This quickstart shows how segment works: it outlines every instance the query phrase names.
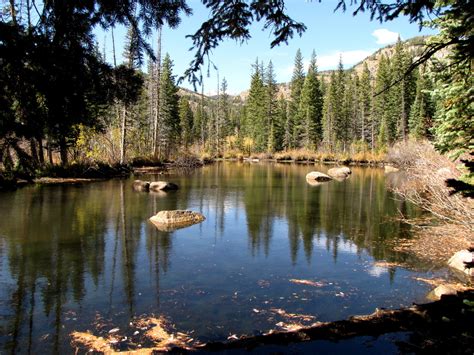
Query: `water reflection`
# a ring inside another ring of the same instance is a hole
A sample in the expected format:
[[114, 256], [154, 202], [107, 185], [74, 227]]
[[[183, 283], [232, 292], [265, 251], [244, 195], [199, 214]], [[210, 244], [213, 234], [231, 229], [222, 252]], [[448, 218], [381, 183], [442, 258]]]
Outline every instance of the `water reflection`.
[[[400, 261], [406, 257], [393, 251], [389, 242], [408, 233], [406, 226], [392, 219], [400, 211], [406, 214], [416, 214], [414, 207], [394, 199], [384, 186], [383, 170], [355, 168], [351, 178], [345, 181], [312, 186], [306, 183], [305, 174], [316, 167], [276, 164], [249, 165], [223, 163], [198, 170], [189, 175], [172, 175], [168, 178], [180, 185], [180, 190], [159, 194], [138, 193], [131, 190], [131, 181], [110, 181], [80, 186], [29, 187], [0, 195], [0, 330], [0, 349], [14, 353], [29, 353], [47, 350], [56, 353], [69, 351], [68, 333], [75, 329], [93, 329], [99, 314], [115, 324], [126, 324], [130, 318], [145, 313], [167, 313], [191, 328], [198, 328], [194, 323], [217, 298], [224, 308], [222, 313], [212, 311], [207, 325], [223, 318], [222, 323], [239, 321], [237, 314], [246, 304], [225, 298], [236, 287], [249, 295], [259, 294], [258, 274], [267, 272], [275, 286], [265, 291], [265, 297], [274, 297], [279, 292], [287, 292], [279, 285], [289, 272], [305, 275], [322, 256], [314, 250], [326, 250], [336, 265], [341, 254], [368, 255], [377, 260]], [[157, 211], [166, 209], [192, 209], [203, 213], [207, 219], [202, 224], [174, 232], [158, 231], [147, 219]], [[386, 271], [373, 266], [366, 271], [369, 276], [380, 277]], [[212, 273], [217, 271], [227, 280], [239, 278], [235, 285], [226, 285]], [[182, 293], [180, 289], [204, 295], [202, 302], [189, 299], [196, 296]], [[180, 307], [198, 308], [200, 315], [186, 314]], [[395, 268], [388, 269], [391, 283], [394, 278]], [[249, 327], [268, 325], [253, 322]], [[269, 269], [261, 272], [260, 266], [265, 265]], [[326, 172], [326, 167], [315, 168]]]

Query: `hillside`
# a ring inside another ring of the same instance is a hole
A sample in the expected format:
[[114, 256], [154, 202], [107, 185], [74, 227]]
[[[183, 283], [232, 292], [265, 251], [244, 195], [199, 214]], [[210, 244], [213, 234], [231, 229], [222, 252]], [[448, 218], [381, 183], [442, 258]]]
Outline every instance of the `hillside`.
[[[367, 64], [368, 68], [371, 73], [372, 77], [375, 77], [380, 59], [384, 55], [390, 58], [394, 53], [395, 44], [391, 44], [378, 50], [346, 71], [355, 71], [358, 75], [362, 72], [365, 64]], [[403, 42], [406, 46], [407, 51], [412, 54], [415, 58], [422, 53], [426, 40], [431, 36], [418, 36], [404, 41]], [[192, 101], [197, 102], [201, 99], [201, 94], [181, 87], [179, 94], [182, 96], [187, 96]], [[289, 99], [290, 95], [290, 83], [279, 83], [277, 98], [282, 96], [286, 99]], [[334, 70], [325, 70], [319, 72], [319, 79], [327, 83], [331, 75]], [[250, 90], [245, 90], [236, 95], [231, 97], [240, 101], [246, 101]], [[217, 95], [208, 96], [204, 95], [204, 98], [213, 100], [217, 99]], [[442, 51], [435, 56], [444, 56], [447, 51]]]
[[[347, 71], [354, 71], [358, 74], [360, 74], [364, 68], [364, 64], [367, 64], [368, 68], [371, 73], [372, 77], [375, 77], [378, 68], [378, 64], [382, 55], [389, 57], [393, 56], [394, 52], [395, 44], [391, 44], [378, 50], [360, 62], [356, 64], [351, 68], [347, 69]], [[406, 45], [407, 50], [415, 57], [419, 56], [422, 52], [425, 44], [429, 36], [417, 36], [402, 42]], [[278, 87], [279, 89], [278, 96], [279, 98], [282, 94], [285, 99], [288, 99], [290, 94], [290, 83], [279, 83]], [[328, 82], [333, 70], [319, 71], [319, 78], [325, 82]], [[248, 96], [248, 89], [236, 95], [245, 101]], [[444, 53], [440, 53], [439, 55], [444, 55]]]

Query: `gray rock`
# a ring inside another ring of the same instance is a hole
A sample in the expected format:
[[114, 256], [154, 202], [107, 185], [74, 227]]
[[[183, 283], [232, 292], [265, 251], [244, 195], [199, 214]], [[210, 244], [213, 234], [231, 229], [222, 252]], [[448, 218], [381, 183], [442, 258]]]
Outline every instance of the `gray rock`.
[[154, 192], [161, 191], [177, 190], [179, 188], [176, 184], [164, 181], [154, 181], [156, 182], [151, 182], [149, 186], [149, 190]]
[[182, 228], [204, 221], [205, 217], [200, 213], [192, 211], [186, 210], [167, 210], [163, 211], [160, 211], [149, 219], [159, 230], [170, 231], [175, 229]]
[[473, 261], [473, 257], [472, 253], [467, 250], [461, 250], [456, 253], [449, 259], [448, 264], [451, 267], [466, 274], [471, 277], [474, 276], [474, 270], [472, 267], [471, 269], [467, 268], [466, 267], [464, 263], [467, 262], [471, 262]]
[[132, 185], [132, 186], [135, 191], [148, 191], [150, 186], [150, 182], [139, 180], [135, 180]]
[[306, 175], [306, 179], [309, 183], [309, 181], [323, 182], [332, 180], [333, 179], [329, 176], [323, 173], [316, 171], [312, 171]]
[[449, 285], [439, 285], [433, 290], [432, 290], [428, 296], [428, 298], [438, 300], [443, 296], [446, 295], [455, 295], [457, 294], [457, 290], [453, 287]]
[[332, 168], [328, 170], [328, 175], [329, 175], [334, 178], [344, 179], [346, 178], [352, 173], [350, 168], [343, 166], [345, 167], [340, 167]]

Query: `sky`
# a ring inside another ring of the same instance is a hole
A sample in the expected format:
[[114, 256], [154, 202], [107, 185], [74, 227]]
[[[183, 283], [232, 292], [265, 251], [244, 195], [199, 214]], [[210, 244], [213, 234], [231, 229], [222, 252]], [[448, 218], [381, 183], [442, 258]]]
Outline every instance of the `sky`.
[[[371, 21], [369, 14], [363, 13], [353, 16], [350, 7], [345, 13], [340, 10], [334, 12], [336, 0], [311, 1], [305, 0], [286, 0], [287, 13], [295, 20], [305, 24], [308, 28], [301, 37], [296, 36], [286, 44], [270, 49], [272, 38], [270, 30], [263, 30], [263, 23], [252, 24], [250, 31], [252, 38], [243, 44], [228, 40], [222, 42], [211, 54], [211, 60], [217, 66], [220, 82], [225, 77], [228, 84], [228, 93], [234, 95], [249, 89], [252, 65], [257, 59], [266, 65], [271, 60], [275, 69], [277, 83], [287, 82], [291, 79], [294, 59], [297, 49], [301, 50], [305, 63], [309, 62], [312, 51], [316, 51], [318, 70], [335, 69], [341, 56], [345, 68], [349, 68], [382, 47], [395, 42], [399, 36], [404, 40], [420, 35], [434, 34], [432, 30], [424, 29], [420, 32], [417, 23], [410, 24], [407, 18], [401, 17], [391, 22], [381, 23], [375, 20]], [[200, 0], [187, 0], [188, 5], [193, 9], [193, 16], [183, 17], [180, 26], [176, 29], [164, 28], [162, 32], [162, 53], [169, 53], [174, 64], [173, 73], [178, 77], [182, 75], [193, 58], [192, 41], [185, 36], [195, 33], [202, 22], [208, 19], [209, 12], [202, 4]], [[212, 66], [209, 77], [204, 78], [204, 94], [213, 95], [217, 93], [217, 72]], [[100, 48], [105, 48], [107, 60], [112, 61], [111, 33], [96, 32]], [[121, 62], [126, 29], [118, 27], [115, 31], [116, 50], [118, 62]], [[156, 33], [148, 39], [156, 49]], [[181, 86], [193, 89], [191, 84], [183, 82]], [[207, 64], [203, 72], [207, 73]]]

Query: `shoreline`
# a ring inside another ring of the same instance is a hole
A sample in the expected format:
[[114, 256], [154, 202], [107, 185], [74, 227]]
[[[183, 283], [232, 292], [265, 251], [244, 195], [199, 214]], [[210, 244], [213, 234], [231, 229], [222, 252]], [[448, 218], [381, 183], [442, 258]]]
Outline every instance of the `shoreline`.
[[[415, 352], [432, 353], [441, 351], [445, 353], [472, 353], [474, 349], [474, 335], [472, 325], [474, 321], [474, 287], [451, 295], [442, 296], [440, 300], [393, 310], [377, 309], [372, 314], [353, 316], [343, 320], [327, 322], [316, 322], [309, 326], [302, 326], [298, 324], [287, 324], [284, 330], [271, 330], [260, 335], [251, 336], [243, 335], [239, 337], [235, 335], [231, 336], [225, 341], [214, 341], [202, 343], [188, 335], [166, 326], [166, 321], [160, 318], [140, 319], [134, 322], [146, 326], [144, 336], [130, 348], [124, 350], [113, 347], [112, 336], [101, 337], [89, 332], [71, 332], [72, 344], [76, 351], [93, 351], [110, 354], [131, 353], [150, 354], [158, 352], [185, 353], [207, 353], [232, 351], [239, 352], [248, 352], [252, 351], [268, 353], [295, 351], [317, 351], [321, 341], [330, 341], [334, 349], [339, 342], [352, 339], [361, 351], [372, 348], [365, 337], [370, 337], [374, 340], [385, 337], [384, 341], [396, 347], [399, 352]], [[144, 348], [141, 344], [148, 344]]]
[[395, 251], [407, 253], [412, 255], [424, 262], [428, 262], [435, 265], [446, 267], [449, 259], [457, 252], [474, 246], [474, 234], [470, 231], [463, 227], [455, 224], [440, 224], [442, 225], [414, 226], [413, 237], [409, 239], [404, 239], [398, 240], [396, 245], [392, 245]]
[[[0, 191], [11, 191], [29, 185], [50, 185], [73, 184], [81, 184], [91, 182], [103, 181], [116, 178], [127, 178], [132, 175], [137, 175], [158, 174], [169, 171], [173, 169], [187, 168], [171, 163], [158, 166], [148, 165], [132, 167], [125, 173], [123, 171], [99, 177], [89, 177], [89, 173], [70, 176], [50, 176], [34, 177], [27, 179], [14, 177], [6, 179], [0, 177]], [[329, 160], [296, 160], [268, 159], [246, 158], [242, 159], [234, 158], [216, 158], [210, 164], [217, 162], [234, 162], [257, 163], [263, 163], [302, 164], [345, 165], [367, 167], [382, 168], [389, 163], [386, 162], [349, 161]], [[209, 165], [208, 160], [200, 166]]]

